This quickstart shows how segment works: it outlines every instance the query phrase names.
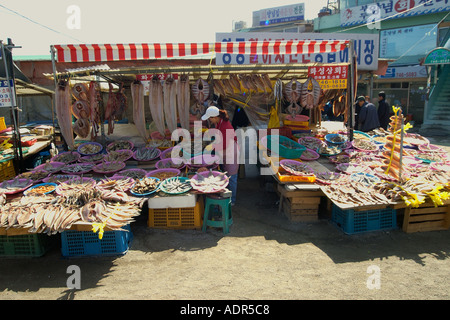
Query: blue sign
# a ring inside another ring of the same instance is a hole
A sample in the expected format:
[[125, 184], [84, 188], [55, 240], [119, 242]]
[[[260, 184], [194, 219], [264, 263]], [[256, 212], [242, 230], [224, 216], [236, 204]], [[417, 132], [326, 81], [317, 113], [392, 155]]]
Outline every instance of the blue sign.
[[[13, 80], [9, 80], [9, 87], [8, 85], [8, 81], [6, 80], [1, 80], [0, 83], [0, 107], [13, 107], [14, 105], [14, 84]], [[8, 89], [11, 88], [11, 91]]]

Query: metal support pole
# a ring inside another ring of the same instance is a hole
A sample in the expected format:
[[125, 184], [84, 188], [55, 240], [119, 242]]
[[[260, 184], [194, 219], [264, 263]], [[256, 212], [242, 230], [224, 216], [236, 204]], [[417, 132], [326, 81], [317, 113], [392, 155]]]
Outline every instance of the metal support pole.
[[354, 91], [354, 77], [355, 79], [354, 72], [355, 72], [354, 67], [354, 42], [350, 40], [349, 45], [349, 63], [350, 61], [349, 68], [350, 68], [349, 73], [349, 79], [347, 87], [348, 87], [349, 94], [350, 100], [349, 98], [347, 102], [349, 107], [348, 108], [349, 112], [348, 121], [347, 128], [348, 126], [348, 135], [349, 141], [353, 141], [353, 136], [355, 117], [355, 110], [353, 98], [355, 94]]
[[[14, 129], [13, 137], [14, 141], [14, 153], [15, 159], [19, 164], [16, 169], [16, 172], [22, 173], [23, 169], [23, 156], [21, 144], [21, 140], [20, 129], [17, 117], [18, 116], [17, 99], [15, 91], [14, 89], [14, 94], [10, 83], [12, 79], [14, 87], [14, 72], [12, 58], [12, 53], [8, 47], [8, 57], [6, 54], [5, 46], [0, 39], [0, 42], [5, 71], [6, 79], [8, 87], [9, 92], [11, 95], [11, 112], [13, 121]], [[11, 68], [12, 76], [10, 76], [9, 68]], [[9, 47], [13, 47], [13, 45], [8, 45]], [[7, 61], [7, 57], [9, 61]]]
[[[404, 119], [402, 116], [401, 121], [401, 137], [400, 144], [399, 167], [399, 182], [402, 183], [402, 166], [403, 150], [404, 132]], [[395, 149], [395, 146], [394, 147]]]
[[51, 99], [52, 107], [52, 116], [53, 130], [53, 134], [52, 139], [54, 143], [56, 141], [55, 136], [56, 132], [55, 117], [55, 109], [56, 97], [56, 93], [58, 89], [57, 84], [57, 78], [56, 73], [57, 75], [56, 65], [55, 50], [53, 44], [50, 48], [51, 58], [52, 62], [52, 66], [54, 79], [55, 89]]

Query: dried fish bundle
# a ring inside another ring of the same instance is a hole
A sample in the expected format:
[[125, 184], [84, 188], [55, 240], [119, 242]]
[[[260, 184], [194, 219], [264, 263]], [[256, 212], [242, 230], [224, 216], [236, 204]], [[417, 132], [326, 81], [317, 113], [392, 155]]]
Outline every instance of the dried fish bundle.
[[146, 177], [142, 179], [138, 181], [137, 181], [131, 190], [133, 192], [136, 194], [141, 194], [139, 195], [147, 194], [154, 191], [159, 187], [160, 181], [161, 180], [149, 177]]

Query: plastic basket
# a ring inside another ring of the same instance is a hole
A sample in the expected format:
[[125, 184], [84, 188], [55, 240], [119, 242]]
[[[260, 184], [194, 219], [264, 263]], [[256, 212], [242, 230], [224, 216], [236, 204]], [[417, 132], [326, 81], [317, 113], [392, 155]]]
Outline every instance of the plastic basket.
[[52, 248], [55, 243], [56, 236], [49, 236], [45, 234], [28, 234], [24, 235], [13, 235], [15, 236], [1, 235], [0, 238], [0, 257], [41, 257]]
[[61, 248], [62, 256], [68, 258], [75, 257], [112, 256], [123, 255], [127, 253], [131, 242], [133, 238], [129, 224], [121, 229], [128, 230], [126, 231], [105, 231], [101, 240], [99, 238], [98, 234], [91, 231], [65, 231], [61, 233]]
[[152, 228], [167, 229], [200, 229], [202, 226], [202, 221], [204, 210], [204, 205], [201, 199], [196, 203], [195, 207], [179, 208], [171, 208], [153, 209], [149, 209], [148, 227]]
[[396, 213], [396, 209], [387, 208], [374, 210], [360, 211], [355, 211], [352, 209], [344, 210], [333, 204], [332, 215], [332, 222], [345, 233], [350, 235], [372, 231], [383, 230], [388, 230], [397, 228]]
[[[306, 149], [306, 147], [286, 137], [282, 136], [278, 136], [279, 140], [279, 153], [280, 157], [287, 159], [296, 159], [300, 158], [303, 153]], [[291, 149], [286, 147], [282, 145], [283, 142], [288, 143], [294, 146], [296, 146], [296, 149]], [[273, 136], [267, 136], [267, 148], [271, 150], [271, 137]]]
[[1, 182], [14, 178], [16, 175], [12, 158], [11, 160], [5, 161], [0, 163], [0, 182]]

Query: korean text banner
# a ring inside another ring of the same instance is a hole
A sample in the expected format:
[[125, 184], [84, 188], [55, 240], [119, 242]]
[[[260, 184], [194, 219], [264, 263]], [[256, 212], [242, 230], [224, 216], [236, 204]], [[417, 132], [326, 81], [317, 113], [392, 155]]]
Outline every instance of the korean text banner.
[[57, 45], [53, 46], [56, 51], [58, 62], [87, 62], [118, 61], [160, 59], [173, 58], [220, 53], [243, 55], [279, 55], [303, 53], [309, 54], [316, 53], [325, 53], [338, 52], [346, 49], [350, 41], [342, 40], [291, 40], [287, 41], [276, 40], [272, 41], [225, 42], [207, 43], [169, 43], [161, 44], [157, 43], [151, 44], [105, 44], [101, 45], [97, 44], [65, 45]]
[[341, 26], [346, 27], [374, 22], [375, 22], [381, 19], [386, 19], [401, 18], [440, 12], [449, 11], [450, 7], [448, 0], [389, 0], [349, 8], [345, 10], [341, 10]]
[[[292, 40], [296, 41], [303, 40], [353, 40], [355, 51], [357, 55], [358, 70], [378, 70], [378, 64], [379, 40], [379, 34], [342, 34], [310, 33], [279, 33], [275, 32], [269, 33], [240, 32], [236, 33], [216, 33], [216, 42], [233, 42], [235, 43], [253, 41], [281, 41]], [[249, 64], [261, 64], [268, 65], [273, 64], [312, 63], [316, 62], [323, 63], [348, 63], [348, 47], [341, 51], [337, 52], [311, 53], [306, 52], [302, 53], [279, 54], [271, 55], [263, 53], [246, 55], [242, 54], [221, 53], [216, 55], [216, 65], [240, 64], [242, 65]]]

